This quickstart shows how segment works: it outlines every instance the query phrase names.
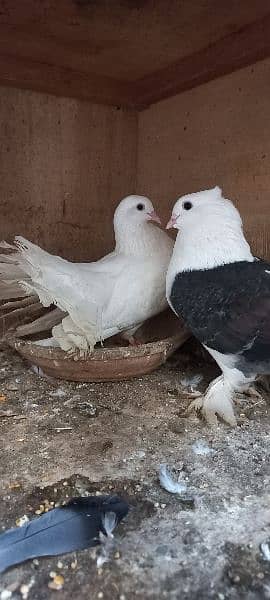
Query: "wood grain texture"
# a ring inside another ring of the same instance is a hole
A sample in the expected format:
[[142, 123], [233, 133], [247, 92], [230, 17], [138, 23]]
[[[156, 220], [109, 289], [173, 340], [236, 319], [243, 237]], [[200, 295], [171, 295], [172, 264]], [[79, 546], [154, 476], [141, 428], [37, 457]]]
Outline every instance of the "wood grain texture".
[[11, 56], [4, 51], [0, 53], [0, 84], [6, 86], [37, 91], [62, 97], [71, 98], [75, 98], [101, 104], [126, 107], [133, 107], [136, 103], [134, 100], [136, 97], [132, 86], [119, 80], [108, 77], [92, 74], [85, 73], [78, 70], [74, 71], [71, 68], [44, 63], [40, 63], [33, 59]]
[[19, 56], [32, 59], [42, 64], [50, 64], [64, 67], [79, 71], [127, 81], [134, 81], [152, 73], [201, 50], [220, 39], [261, 18], [270, 12], [269, 0], [247, 0], [240, 2], [229, 0], [222, 2], [215, 0], [171, 0], [165, 4], [163, 0], [92, 0], [88, 1], [68, 0], [0, 0], [0, 47], [3, 51], [1, 37], [10, 56]]
[[270, 85], [270, 59], [249, 67], [159, 103], [140, 114], [139, 123], [137, 192], [150, 194], [166, 222], [176, 198], [186, 193], [197, 191], [219, 185], [223, 188], [225, 195], [233, 200], [240, 210], [243, 217], [246, 231], [255, 253], [270, 258], [270, 202], [269, 198], [270, 180], [270, 105], [269, 101]]
[[163, 69], [148, 76], [137, 82], [137, 96], [143, 108], [153, 103], [193, 88], [200, 85], [266, 58], [270, 56], [270, 14], [265, 17], [226, 36], [214, 43], [195, 53], [185, 57]]
[[1, 137], [0, 156], [0, 238], [10, 240], [14, 235], [21, 234], [49, 251], [73, 260], [92, 260], [98, 258], [111, 249], [113, 242], [112, 220], [114, 209], [122, 197], [135, 191], [137, 117], [135, 113], [66, 99], [13, 89], [0, 88], [0, 133]]
[[255, 0], [217, 2], [213, 0], [171, 0], [165, 5], [163, 0], [118, 0], [114, 2], [75, 0], [0, 0], [0, 84], [34, 90], [66, 97], [73, 97], [102, 104], [141, 108], [152, 103], [261, 59], [269, 55], [270, 35], [270, 9], [269, 0]]

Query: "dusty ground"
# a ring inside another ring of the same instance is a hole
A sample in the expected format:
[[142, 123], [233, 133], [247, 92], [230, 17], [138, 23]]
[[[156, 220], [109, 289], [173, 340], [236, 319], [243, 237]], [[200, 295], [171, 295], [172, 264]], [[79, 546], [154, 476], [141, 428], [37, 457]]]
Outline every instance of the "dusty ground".
[[[187, 400], [180, 382], [184, 375], [203, 374], [202, 390], [216, 371], [212, 364], [206, 365], [194, 344], [188, 345], [157, 372], [142, 379], [120, 384], [74, 384], [37, 377], [19, 357], [3, 346], [0, 353], [1, 395], [0, 399], [1, 455], [1, 488], [0, 521], [3, 528], [13, 526], [17, 518], [25, 514], [32, 518], [43, 500], [60, 501], [70, 496], [90, 492], [116, 492], [128, 499], [131, 505], [130, 514], [116, 532], [116, 547], [111, 561], [97, 570], [95, 551], [89, 550], [53, 559], [41, 559], [10, 570], [0, 578], [0, 598], [4, 600], [11, 590], [13, 599], [26, 598], [40, 600], [51, 598], [67, 599], [142, 600], [154, 599], [225, 600], [270, 598], [270, 564], [260, 553], [260, 543], [270, 539], [269, 400], [239, 404], [240, 425], [233, 431], [224, 425], [213, 431], [195, 416], [186, 416]], [[184, 501], [160, 488], [157, 475], [159, 464], [166, 462], [187, 482], [190, 500]], [[51, 591], [48, 587], [51, 571], [64, 575], [64, 585], [61, 591]], [[195, 454], [193, 444], [203, 440], [214, 451], [205, 455]]]

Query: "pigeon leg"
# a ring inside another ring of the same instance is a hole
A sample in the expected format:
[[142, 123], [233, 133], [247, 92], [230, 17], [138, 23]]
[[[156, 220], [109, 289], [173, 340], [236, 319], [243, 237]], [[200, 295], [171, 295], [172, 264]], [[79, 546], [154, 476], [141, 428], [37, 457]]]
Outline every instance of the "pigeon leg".
[[234, 391], [231, 385], [224, 379], [224, 375], [221, 375], [210, 384], [204, 396], [196, 399], [190, 404], [189, 411], [193, 409], [197, 411], [201, 411], [206, 420], [210, 425], [215, 426], [218, 424], [217, 416], [232, 426], [236, 426], [237, 422], [234, 414], [233, 403], [233, 397]]
[[142, 344], [139, 340], [134, 337], [135, 332], [137, 331], [140, 326], [140, 325], [137, 326], [121, 333], [121, 335], [122, 339], [126, 340], [132, 346], [139, 346]]
[[128, 339], [129, 344], [132, 346], [140, 346], [142, 343], [137, 339], [133, 336], [130, 336]]

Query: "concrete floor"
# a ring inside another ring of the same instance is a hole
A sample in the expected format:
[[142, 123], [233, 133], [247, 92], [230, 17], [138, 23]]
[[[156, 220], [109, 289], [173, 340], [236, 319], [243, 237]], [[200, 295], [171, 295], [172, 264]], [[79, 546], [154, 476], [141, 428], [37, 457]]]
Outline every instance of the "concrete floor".
[[[2, 528], [13, 526], [18, 518], [25, 514], [32, 519], [45, 499], [54, 502], [87, 492], [116, 492], [129, 500], [132, 511], [115, 532], [115, 547], [109, 562], [98, 568], [96, 562], [98, 551], [92, 549], [61, 557], [41, 559], [10, 570], [0, 578], [0, 600], [7, 598], [41, 600], [49, 598], [88, 600], [138, 600], [159, 599], [180, 600], [270, 599], [270, 564], [260, 552], [260, 544], [270, 539], [270, 476], [269, 461], [270, 421], [269, 400], [241, 402], [238, 406], [239, 426], [233, 430], [222, 424], [214, 431], [195, 415], [187, 415], [185, 411], [189, 403], [181, 379], [185, 376], [204, 375], [200, 386], [202, 390], [217, 371], [213, 363], [207, 363], [195, 343], [189, 343], [163, 367], [145, 378], [117, 384], [73, 384], [39, 377], [15, 354], [5, 346], [1, 346], [0, 363], [1, 492], [0, 513]], [[187, 483], [189, 499], [184, 500], [167, 492], [160, 487], [157, 474], [160, 463], [166, 463]], [[64, 577], [62, 590], [52, 591], [48, 585], [52, 582], [51, 571]], [[194, 443], [203, 442], [214, 451], [202, 455], [195, 452]]]

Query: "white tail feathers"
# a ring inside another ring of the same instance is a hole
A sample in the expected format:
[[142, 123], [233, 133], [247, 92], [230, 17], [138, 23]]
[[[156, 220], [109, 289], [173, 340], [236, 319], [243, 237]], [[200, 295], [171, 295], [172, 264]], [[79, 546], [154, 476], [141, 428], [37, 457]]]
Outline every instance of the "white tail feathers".
[[91, 291], [87, 277], [85, 279], [83, 288], [83, 279], [79, 280], [82, 286], [79, 291], [77, 287], [78, 279], [78, 270], [74, 269], [74, 264], [59, 257], [50, 254], [33, 243], [20, 236], [15, 238], [14, 246], [3, 241], [0, 245], [7, 253], [0, 255], [0, 298], [15, 297], [33, 295], [37, 295], [43, 306], [47, 307], [54, 304], [65, 313], [69, 313], [60, 323], [54, 326], [51, 333], [63, 350], [73, 352], [77, 349], [83, 353], [87, 353], [93, 349], [97, 341], [102, 341], [102, 309], [95, 301], [90, 299]]
[[55, 262], [64, 261], [58, 257], [53, 256], [30, 241], [20, 236], [16, 236], [14, 246], [3, 241], [0, 245], [4, 249], [13, 251], [6, 255], [0, 255], [0, 275], [2, 282], [9, 280], [21, 287], [22, 291], [22, 295], [28, 295], [37, 294], [43, 306], [49, 306], [57, 300], [53, 296], [48, 277], [48, 271], [55, 269], [55, 278], [57, 275], [57, 270], [55, 267]]
[[[20, 254], [15, 245], [11, 245], [4, 241], [0, 242], [0, 248], [8, 252], [8, 254], [0, 254], [0, 300], [11, 298], [23, 297], [33, 293], [33, 290], [30, 291], [25, 289], [24, 284], [30, 280], [25, 271], [20, 264]], [[21, 282], [23, 279], [23, 285]]]
[[0, 247], [11, 252], [8, 254], [4, 254], [0, 255], [0, 271], [1, 279], [6, 278], [16, 280], [23, 279], [33, 276], [33, 267], [36, 268], [35, 261], [39, 253], [38, 250], [43, 251], [33, 244], [21, 237], [16, 237], [14, 245], [8, 244], [5, 242], [0, 242]]

